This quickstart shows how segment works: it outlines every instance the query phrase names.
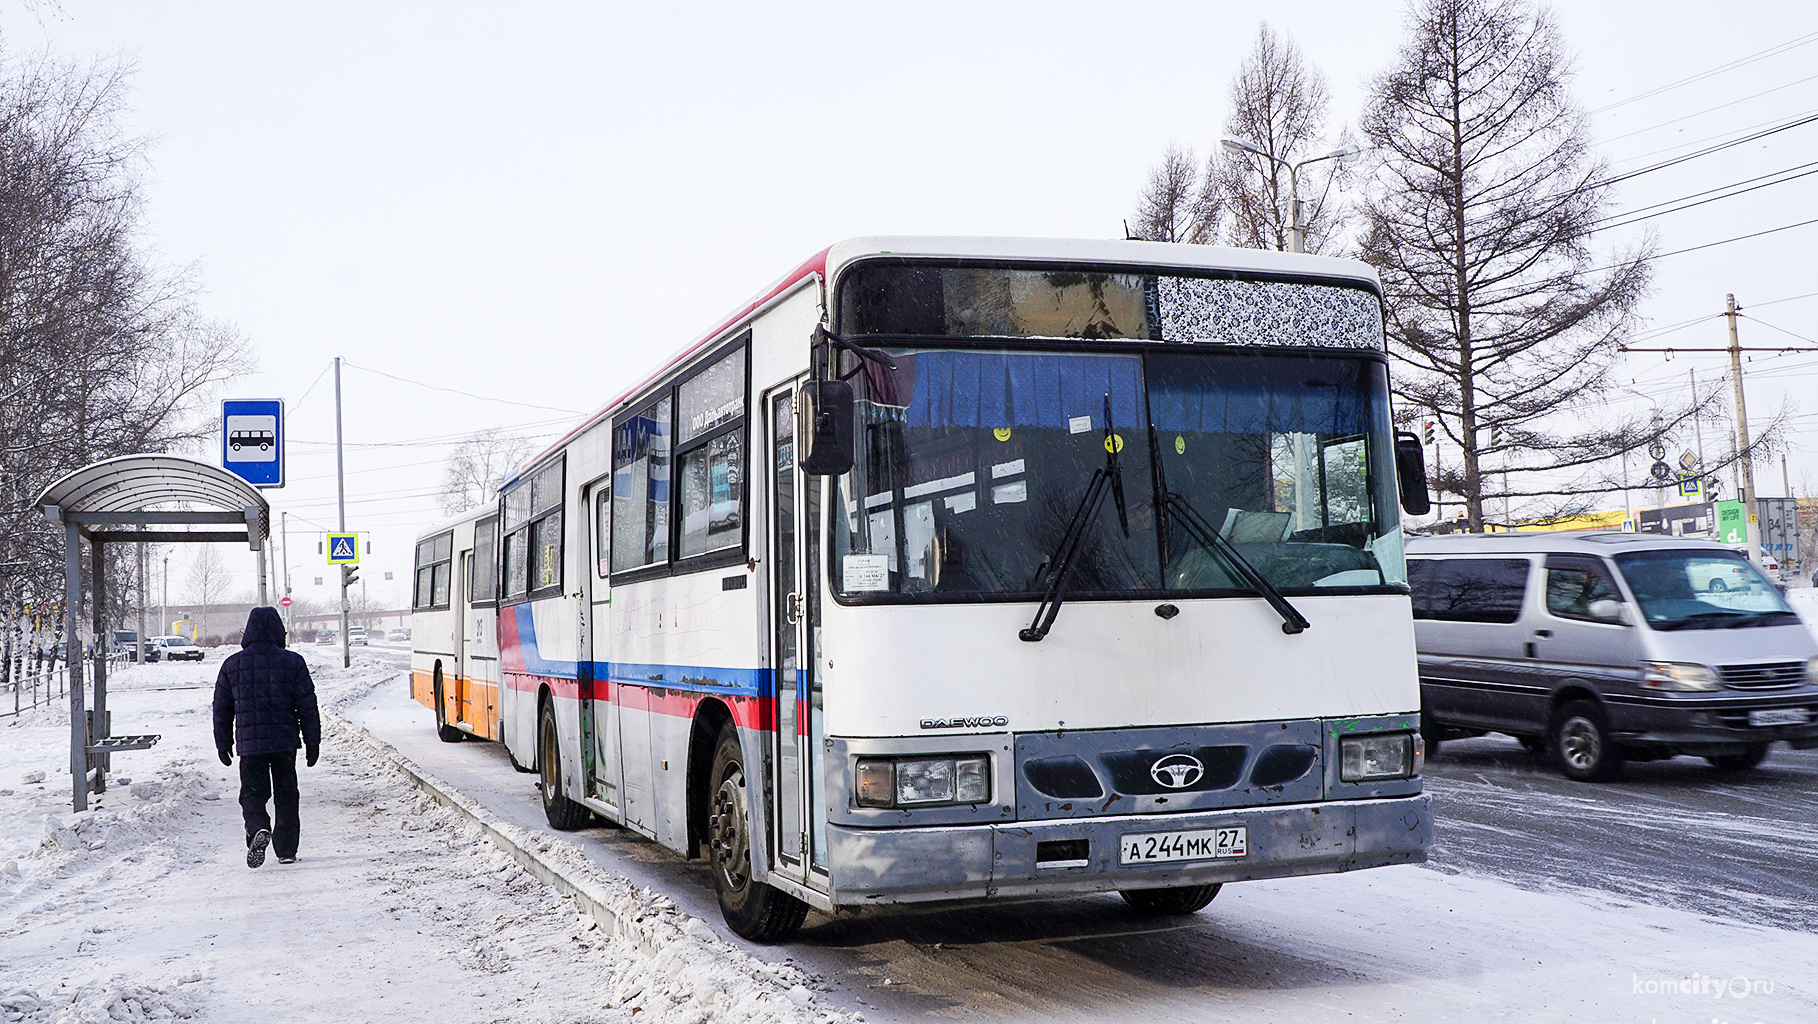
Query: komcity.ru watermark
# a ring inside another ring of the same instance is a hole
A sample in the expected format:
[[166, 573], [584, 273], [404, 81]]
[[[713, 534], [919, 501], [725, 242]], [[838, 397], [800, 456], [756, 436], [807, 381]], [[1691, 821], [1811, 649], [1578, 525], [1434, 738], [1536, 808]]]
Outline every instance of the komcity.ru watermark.
[[1745, 999], [1753, 996], [1772, 995], [1775, 987], [1773, 981], [1744, 976], [1714, 977], [1698, 973], [1680, 976], [1656, 976], [1644, 977], [1632, 972], [1632, 993], [1638, 995], [1686, 996], [1716, 999]]

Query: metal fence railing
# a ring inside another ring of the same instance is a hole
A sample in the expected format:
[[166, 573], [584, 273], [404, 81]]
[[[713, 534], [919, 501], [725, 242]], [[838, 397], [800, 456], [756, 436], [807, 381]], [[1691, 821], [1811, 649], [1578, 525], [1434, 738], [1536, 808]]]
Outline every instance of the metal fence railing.
[[[0, 718], [13, 717], [42, 705], [68, 696], [68, 672], [64, 661], [46, 658], [41, 661], [19, 657], [5, 674], [6, 679], [0, 682]], [[109, 656], [110, 673], [118, 667], [132, 662], [123, 651]], [[93, 680], [93, 669], [85, 658], [85, 683]]]

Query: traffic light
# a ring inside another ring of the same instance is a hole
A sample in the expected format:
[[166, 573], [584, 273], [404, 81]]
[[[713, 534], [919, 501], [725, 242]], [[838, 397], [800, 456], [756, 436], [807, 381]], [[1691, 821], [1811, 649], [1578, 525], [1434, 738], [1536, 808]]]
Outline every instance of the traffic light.
[[358, 579], [358, 570], [357, 566], [349, 565], [341, 565], [341, 574], [342, 578], [341, 583], [343, 588], [351, 587]]
[[1434, 421], [1426, 421], [1424, 429], [1424, 443], [1427, 445], [1434, 445], [1436, 438], [1436, 425]]

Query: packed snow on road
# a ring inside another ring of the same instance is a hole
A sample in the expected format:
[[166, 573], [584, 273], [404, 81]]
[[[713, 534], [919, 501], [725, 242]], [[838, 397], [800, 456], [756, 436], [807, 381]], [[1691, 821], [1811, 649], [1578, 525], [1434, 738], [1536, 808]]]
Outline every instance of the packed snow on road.
[[[754, 956], [660, 894], [614, 875], [590, 832], [567, 836], [488, 820], [606, 897], [627, 934], [607, 935], [569, 899], [538, 882], [466, 817], [425, 796], [341, 714], [379, 698], [410, 714], [395, 653], [358, 652], [352, 671], [307, 648], [326, 714], [322, 764], [301, 772], [303, 838], [298, 862], [246, 869], [237, 803], [237, 771], [214, 760], [209, 721], [210, 686], [223, 651], [199, 665], [128, 666], [112, 679], [115, 732], [159, 732], [155, 749], [115, 755], [113, 784], [87, 814], [70, 813], [66, 706], [53, 704], [0, 723], [0, 1014], [12, 1022], [145, 1021], [463, 1021], [816, 1022], [878, 1020], [1108, 1021], [1571, 1020], [1649, 1024], [1818, 1021], [1818, 937], [1566, 887], [1415, 866], [1229, 886], [1210, 909], [1172, 926], [1130, 931], [1113, 896], [1000, 907], [962, 914], [815, 919], [799, 945]], [[498, 789], [521, 801], [527, 778], [506, 772]]]

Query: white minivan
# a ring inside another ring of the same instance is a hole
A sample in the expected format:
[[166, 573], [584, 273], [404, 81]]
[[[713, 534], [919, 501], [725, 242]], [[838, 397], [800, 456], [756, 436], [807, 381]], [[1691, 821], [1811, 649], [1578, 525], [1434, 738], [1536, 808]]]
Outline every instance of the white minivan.
[[1682, 754], [1703, 756], [1719, 769], [1738, 770], [1758, 766], [1776, 740], [1797, 748], [1818, 747], [1818, 642], [1775, 585], [1741, 554], [1721, 544], [1650, 534], [1536, 532], [1414, 538], [1406, 547], [1421, 679], [1423, 729], [1429, 758], [1444, 739], [1494, 731], [1514, 735], [1533, 750], [1549, 750], [1564, 775], [1587, 782], [1614, 778], [1625, 760], [1651, 760]]

